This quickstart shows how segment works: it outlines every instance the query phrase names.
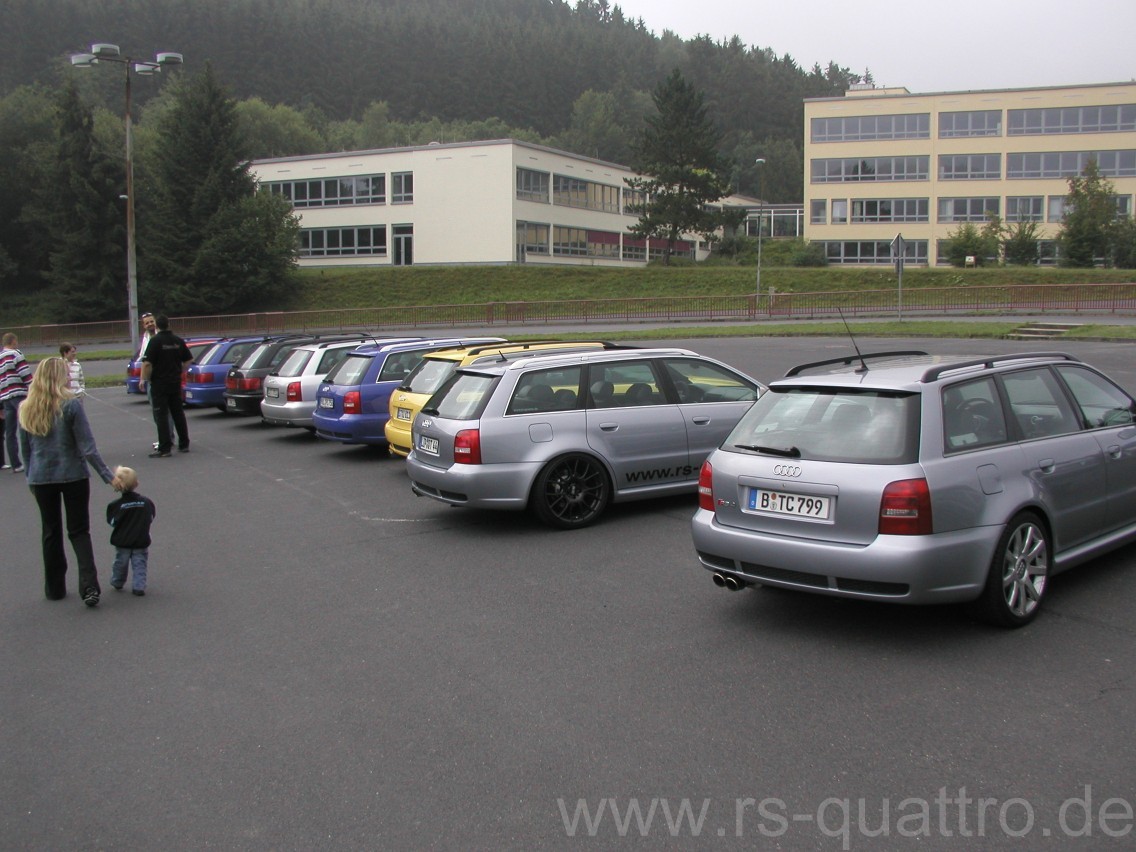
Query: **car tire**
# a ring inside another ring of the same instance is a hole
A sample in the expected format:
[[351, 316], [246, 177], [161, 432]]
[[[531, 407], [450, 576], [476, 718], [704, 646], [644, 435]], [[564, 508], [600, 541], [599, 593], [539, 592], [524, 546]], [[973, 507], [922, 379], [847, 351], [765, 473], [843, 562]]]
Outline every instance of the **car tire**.
[[1024, 512], [1014, 517], [1007, 525], [1000, 539], [991, 563], [985, 588], [977, 602], [979, 615], [987, 622], [999, 626], [1017, 628], [1029, 623], [1038, 615], [1048, 582], [1052, 559], [1052, 551], [1049, 533], [1037, 515], [1031, 512]]
[[536, 477], [530, 503], [535, 514], [544, 524], [561, 529], [578, 529], [594, 523], [604, 511], [610, 499], [611, 488], [606, 471], [601, 463], [593, 457], [582, 453], [572, 453], [557, 458], [549, 462]]

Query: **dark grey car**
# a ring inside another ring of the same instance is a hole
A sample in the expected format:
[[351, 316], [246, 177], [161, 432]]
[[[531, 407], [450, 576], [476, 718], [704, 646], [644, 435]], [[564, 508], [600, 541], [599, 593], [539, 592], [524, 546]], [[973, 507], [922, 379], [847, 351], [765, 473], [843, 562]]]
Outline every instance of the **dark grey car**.
[[755, 583], [838, 596], [915, 604], [975, 601], [987, 620], [1016, 627], [1035, 618], [1050, 576], [1136, 539], [1136, 402], [1096, 369], [1061, 353], [1031, 353], [970, 360], [894, 354], [802, 366], [775, 383], [703, 465], [699, 488], [700, 507], [691, 524], [695, 550], [717, 584], [736, 590]]

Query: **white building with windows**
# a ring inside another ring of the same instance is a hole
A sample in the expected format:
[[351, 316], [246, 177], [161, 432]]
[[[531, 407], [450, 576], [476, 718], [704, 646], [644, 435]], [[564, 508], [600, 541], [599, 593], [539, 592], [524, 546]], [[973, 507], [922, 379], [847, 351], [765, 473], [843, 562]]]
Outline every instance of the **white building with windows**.
[[[641, 265], [666, 253], [666, 242], [635, 239], [627, 231], [638, 219], [628, 206], [642, 203], [642, 194], [628, 188], [624, 180], [637, 174], [622, 166], [524, 142], [508, 139], [256, 160], [251, 168], [263, 191], [278, 193], [290, 200], [301, 220], [300, 266], [342, 266], [539, 263], [622, 266]], [[693, 238], [675, 244], [674, 254], [703, 257], [706, 253]]]
[[1052, 263], [1070, 177], [1079, 174], [1090, 159], [1095, 159], [1102, 174], [1115, 188], [1118, 213], [1131, 216], [1136, 184], [1136, 82], [1082, 86], [912, 94], [903, 88], [855, 87], [843, 96], [805, 100], [805, 238], [823, 243], [830, 263], [892, 263], [891, 244], [902, 233], [907, 261], [922, 264], [946, 264], [945, 245], [951, 232], [967, 221], [981, 227], [992, 213], [1007, 223], [1037, 222], [1041, 236], [1039, 263]]

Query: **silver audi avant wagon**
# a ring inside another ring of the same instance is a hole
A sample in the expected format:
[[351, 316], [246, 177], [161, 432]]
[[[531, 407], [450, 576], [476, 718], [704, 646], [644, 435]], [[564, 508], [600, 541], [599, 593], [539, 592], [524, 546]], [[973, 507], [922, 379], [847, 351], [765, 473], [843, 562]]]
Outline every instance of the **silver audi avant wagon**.
[[564, 529], [583, 527], [597, 520], [609, 503], [696, 491], [699, 467], [711, 451], [720, 444], [764, 388], [760, 383], [720, 362], [683, 349], [591, 350], [560, 354], [481, 360], [457, 370], [426, 404], [413, 422], [408, 471], [414, 493], [452, 505], [494, 509], [532, 509], [545, 524]]
[[975, 359], [946, 359], [906, 351], [797, 366], [770, 387], [701, 468], [698, 509], [691, 524], [698, 558], [717, 584], [735, 591], [755, 583], [843, 597], [914, 604], [972, 601], [985, 619], [1009, 627], [1023, 626], [1036, 616], [1051, 576], [1136, 539], [1136, 407], [1131, 396], [1093, 367], [1063, 353], [1030, 353]]

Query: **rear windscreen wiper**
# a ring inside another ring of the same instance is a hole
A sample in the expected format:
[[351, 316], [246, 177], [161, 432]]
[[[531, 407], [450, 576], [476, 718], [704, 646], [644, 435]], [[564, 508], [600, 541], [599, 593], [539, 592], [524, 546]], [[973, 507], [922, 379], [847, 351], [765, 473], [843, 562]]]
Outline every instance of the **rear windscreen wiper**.
[[782, 448], [757, 445], [752, 445], [736, 444], [735, 447], [741, 449], [759, 452], [765, 454], [790, 458], [800, 458], [801, 454], [799, 448], [795, 447]]

